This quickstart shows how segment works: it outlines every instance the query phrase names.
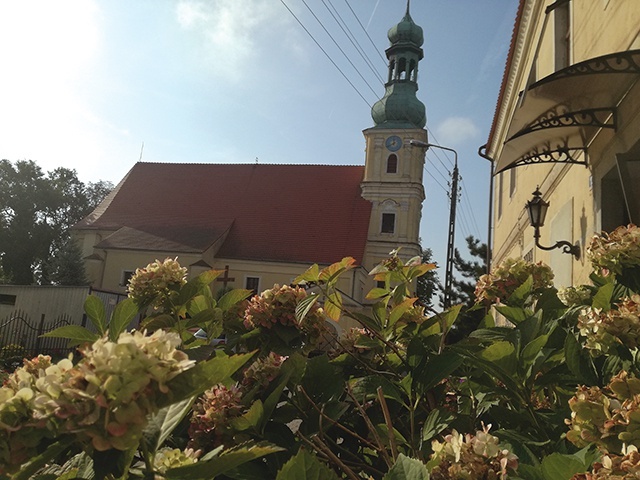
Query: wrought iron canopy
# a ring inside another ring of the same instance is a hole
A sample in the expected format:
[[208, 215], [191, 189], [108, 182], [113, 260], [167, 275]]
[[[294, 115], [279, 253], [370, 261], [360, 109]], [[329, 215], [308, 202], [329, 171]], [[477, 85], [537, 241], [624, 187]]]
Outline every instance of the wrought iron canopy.
[[536, 163], [562, 162], [586, 164], [586, 157], [579, 154], [585, 152], [596, 135], [613, 135], [617, 126], [616, 110], [618, 106], [631, 86], [640, 78], [640, 50], [630, 50], [606, 55], [581, 62], [562, 69], [530, 85], [521, 95], [519, 105], [514, 113], [502, 152], [496, 164], [495, 173], [519, 166]]

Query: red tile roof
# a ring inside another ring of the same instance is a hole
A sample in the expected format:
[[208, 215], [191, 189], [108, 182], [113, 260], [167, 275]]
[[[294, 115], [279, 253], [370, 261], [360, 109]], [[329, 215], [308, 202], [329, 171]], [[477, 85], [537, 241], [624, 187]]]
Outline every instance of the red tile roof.
[[360, 183], [364, 172], [364, 166], [213, 164], [169, 164], [140, 162], [135, 165], [112, 194], [90, 215], [77, 224], [75, 228], [107, 229], [117, 231], [105, 240], [102, 246], [112, 248], [153, 249], [175, 251], [203, 251], [216, 242], [224, 241], [216, 256], [220, 258], [252, 259], [269, 261], [331, 263], [351, 255], [361, 262], [365, 247], [372, 204], [361, 197]]

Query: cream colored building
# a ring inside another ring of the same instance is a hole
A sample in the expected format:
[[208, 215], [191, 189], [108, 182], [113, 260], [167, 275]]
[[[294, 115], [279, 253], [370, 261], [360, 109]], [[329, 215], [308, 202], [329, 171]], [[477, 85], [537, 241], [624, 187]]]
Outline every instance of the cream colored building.
[[[485, 150], [488, 157], [494, 159], [493, 220], [493, 266], [510, 256], [548, 263], [556, 273], [556, 286], [587, 283], [590, 267], [583, 250], [595, 232], [612, 230], [619, 225], [640, 222], [640, 48], [640, 1], [634, 0], [520, 0], [511, 46], [490, 137]], [[536, 247], [525, 206], [538, 186], [544, 200], [550, 203], [546, 221], [540, 232], [540, 245], [547, 247], [560, 240], [578, 244], [582, 254], [579, 260], [559, 249], [547, 251]]]
[[95, 211], [74, 227], [74, 233], [83, 250], [88, 275], [94, 288], [124, 293], [129, 278], [136, 269], [158, 259], [177, 257], [192, 275], [211, 268], [225, 271], [217, 286], [263, 290], [276, 284], [288, 284], [315, 262], [324, 267], [349, 255], [355, 258], [358, 267], [346, 274], [340, 286], [347, 302], [359, 305], [365, 303], [365, 295], [374, 285], [368, 272], [393, 250], [402, 246], [401, 255], [406, 259], [420, 254], [419, 229], [424, 191], [422, 184], [425, 149], [411, 147], [410, 140], [427, 141], [425, 107], [416, 97], [418, 63], [422, 57], [423, 30], [412, 21], [408, 7], [405, 17], [389, 31], [390, 47], [385, 51], [390, 62], [385, 94], [372, 108], [374, 126], [364, 131], [366, 146], [364, 166], [309, 165], [183, 164], [137, 163], [115, 189]]

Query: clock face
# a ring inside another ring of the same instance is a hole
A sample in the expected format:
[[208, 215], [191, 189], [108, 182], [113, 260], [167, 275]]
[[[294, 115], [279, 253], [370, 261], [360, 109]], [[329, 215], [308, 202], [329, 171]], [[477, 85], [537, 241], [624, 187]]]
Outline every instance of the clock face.
[[400, 137], [396, 136], [391, 136], [386, 139], [385, 144], [386, 148], [390, 151], [395, 152], [399, 150], [402, 146], [402, 141]]

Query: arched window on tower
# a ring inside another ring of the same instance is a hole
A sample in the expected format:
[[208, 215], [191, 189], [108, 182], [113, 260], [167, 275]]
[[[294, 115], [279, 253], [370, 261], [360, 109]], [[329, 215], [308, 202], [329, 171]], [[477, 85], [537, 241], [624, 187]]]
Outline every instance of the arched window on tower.
[[389, 66], [389, 71], [388, 82], [390, 82], [393, 80], [395, 72], [395, 67], [396, 65], [395, 60], [391, 60]]
[[417, 82], [417, 72], [416, 63], [415, 59], [410, 61], [409, 74], [409, 79], [414, 82]]
[[406, 59], [402, 58], [401, 58], [398, 63], [398, 67], [397, 78], [400, 80], [405, 80], [406, 78], [407, 72], [407, 68]]
[[396, 155], [392, 154], [387, 158], [386, 173], [394, 174], [397, 173], [398, 165], [398, 159]]

